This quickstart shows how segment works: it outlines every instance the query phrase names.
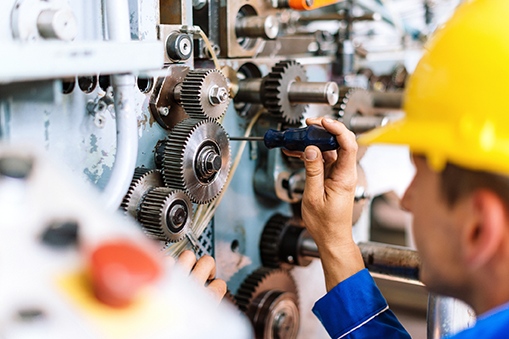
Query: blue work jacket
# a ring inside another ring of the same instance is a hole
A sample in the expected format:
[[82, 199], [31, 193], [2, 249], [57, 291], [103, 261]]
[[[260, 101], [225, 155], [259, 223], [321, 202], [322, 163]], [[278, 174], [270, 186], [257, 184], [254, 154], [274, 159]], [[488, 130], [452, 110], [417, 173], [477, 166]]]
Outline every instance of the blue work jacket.
[[[375, 338], [407, 339], [411, 338], [389, 307], [368, 271], [364, 269], [339, 284], [314, 304], [313, 311], [333, 339], [346, 338], [350, 339]], [[509, 302], [480, 316], [474, 326], [455, 335], [450, 339], [496, 339], [509, 338]]]

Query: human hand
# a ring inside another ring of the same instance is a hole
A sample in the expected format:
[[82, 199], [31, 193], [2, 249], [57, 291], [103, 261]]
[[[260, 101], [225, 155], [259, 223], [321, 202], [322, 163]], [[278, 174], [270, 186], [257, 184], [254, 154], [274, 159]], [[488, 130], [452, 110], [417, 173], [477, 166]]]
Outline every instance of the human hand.
[[191, 277], [197, 281], [200, 285], [204, 285], [206, 288], [216, 299], [218, 303], [222, 300], [227, 290], [227, 286], [224, 280], [215, 278], [216, 270], [215, 260], [210, 256], [206, 255], [197, 260], [195, 253], [187, 249], [186, 251], [182, 252], [177, 261], [177, 264], [187, 272], [189, 272]]
[[326, 118], [311, 118], [306, 120], [308, 125], [315, 124], [323, 127], [335, 136], [340, 146], [337, 151], [322, 152], [315, 146], [308, 146], [304, 152], [289, 151], [283, 150], [286, 155], [299, 157], [304, 161], [306, 169], [306, 181], [302, 201], [302, 217], [305, 225], [317, 244], [326, 277], [326, 283], [329, 290], [343, 280], [363, 269], [364, 265], [358, 249], [353, 240], [351, 226], [354, 200], [357, 181], [356, 161], [357, 145], [355, 135], [340, 122]]

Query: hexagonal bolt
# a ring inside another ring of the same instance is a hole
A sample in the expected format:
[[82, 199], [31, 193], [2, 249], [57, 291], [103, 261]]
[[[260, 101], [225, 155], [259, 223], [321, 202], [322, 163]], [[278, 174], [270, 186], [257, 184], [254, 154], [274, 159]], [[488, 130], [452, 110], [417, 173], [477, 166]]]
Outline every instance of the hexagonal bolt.
[[216, 86], [212, 86], [209, 91], [209, 100], [212, 105], [218, 105], [224, 103], [228, 100], [229, 94], [227, 89], [223, 87]]
[[57, 10], [45, 10], [40, 13], [37, 20], [37, 27], [40, 35], [46, 38], [53, 39], [57, 39], [65, 41], [73, 41], [78, 32], [78, 24], [76, 18], [70, 9], [59, 9]]
[[211, 154], [208, 154], [206, 159], [205, 162], [205, 169], [210, 173], [216, 172], [220, 170], [222, 165], [222, 160], [220, 156], [214, 153], [209, 153]]

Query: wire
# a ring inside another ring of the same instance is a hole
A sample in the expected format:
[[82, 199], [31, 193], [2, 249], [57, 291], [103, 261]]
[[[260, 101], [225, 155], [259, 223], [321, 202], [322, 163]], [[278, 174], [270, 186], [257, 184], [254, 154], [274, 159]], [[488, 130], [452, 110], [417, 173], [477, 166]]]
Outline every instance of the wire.
[[220, 70], [220, 68], [218, 60], [216, 55], [208, 38], [204, 32], [200, 29], [199, 32], [200, 35], [204, 41], [207, 47], [212, 58], [216, 69], [219, 70]]
[[[198, 217], [196, 221], [197, 223], [197, 230], [203, 232], [204, 228], [208, 225], [219, 205], [232, 180], [240, 161], [246, 145], [248, 141], [242, 141], [234, 161], [226, 182], [220, 194], [216, 200], [207, 206], [205, 211], [203, 215], [195, 215]], [[262, 107], [253, 118], [247, 128], [245, 132], [244, 137], [248, 137], [250, 134], [252, 129], [264, 110]]]

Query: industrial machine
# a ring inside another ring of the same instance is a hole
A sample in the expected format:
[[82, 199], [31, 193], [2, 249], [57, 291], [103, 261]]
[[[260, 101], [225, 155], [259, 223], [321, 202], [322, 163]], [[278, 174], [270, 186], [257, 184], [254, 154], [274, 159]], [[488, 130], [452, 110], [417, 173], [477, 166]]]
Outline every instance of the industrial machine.
[[[251, 321], [255, 338], [326, 338], [326, 334], [310, 311], [312, 303], [324, 293], [318, 260], [307, 266], [315, 255], [312, 239], [302, 234], [299, 211], [305, 180], [302, 161], [287, 157], [278, 149], [267, 149], [261, 141], [232, 141], [230, 137], [263, 136], [268, 129], [280, 131], [304, 126], [305, 117], [322, 116], [337, 118], [357, 135], [401, 117], [402, 93], [409, 65], [417, 58], [427, 35], [449, 15], [459, 1], [412, 1], [419, 15], [398, 12], [383, 4], [402, 1], [348, 0], [341, 1], [305, 0], [80, 0], [5, 0], [0, 3], [0, 140], [3, 145], [36, 145], [35, 159], [44, 158], [47, 152], [62, 163], [61, 172], [72, 171], [82, 189], [84, 183], [98, 191], [98, 215], [116, 215], [114, 231], [124, 220], [126, 229], [132, 227], [135, 220], [139, 232], [156, 244], [161, 256], [177, 257], [183, 250], [192, 249], [197, 256], [212, 255], [217, 261], [217, 277], [227, 281], [231, 302]], [[370, 199], [381, 188], [369, 186], [363, 167], [367, 163], [371, 172], [378, 170], [372, 162], [361, 161], [367, 150], [359, 149], [359, 180], [355, 196], [354, 233], [357, 241], [368, 241]], [[57, 193], [49, 184], [46, 196], [36, 196], [58, 204]], [[18, 157], [15, 150], [8, 153], [11, 160]], [[0, 185], [3, 174], [0, 155]], [[46, 179], [58, 181], [58, 175]]]

